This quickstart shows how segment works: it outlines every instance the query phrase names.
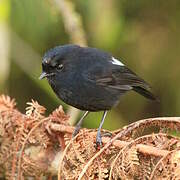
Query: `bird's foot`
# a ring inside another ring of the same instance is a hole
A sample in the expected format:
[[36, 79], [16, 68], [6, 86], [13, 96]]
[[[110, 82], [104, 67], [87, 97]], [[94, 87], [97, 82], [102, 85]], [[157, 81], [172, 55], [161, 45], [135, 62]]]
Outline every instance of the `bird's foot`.
[[75, 137], [79, 132], [81, 128], [82, 127], [77, 125], [75, 128], [74, 133], [73, 131], [72, 137]]
[[96, 148], [97, 150], [100, 146], [101, 149], [102, 145], [102, 141], [101, 134], [102, 133], [98, 132], [96, 138]]

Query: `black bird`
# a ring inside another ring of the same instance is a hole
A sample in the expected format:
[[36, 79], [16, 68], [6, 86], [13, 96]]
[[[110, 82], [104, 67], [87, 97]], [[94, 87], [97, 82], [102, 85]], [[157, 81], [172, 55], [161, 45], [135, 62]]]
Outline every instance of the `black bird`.
[[130, 90], [133, 90], [147, 98], [152, 100], [156, 100], [156, 97], [149, 91], [150, 89], [149, 85], [128, 68], [120, 61], [115, 58], [111, 55], [105, 52], [95, 48], [85, 47], [81, 47], [77, 45], [68, 44], [70, 45], [58, 46], [46, 52], [43, 58], [42, 63], [42, 73], [40, 79], [46, 78], [54, 91], [58, 97], [66, 103], [81, 110], [86, 111], [78, 123], [75, 130], [74, 135], [75, 135], [79, 132], [83, 119], [87, 116], [89, 112], [94, 111], [104, 111], [104, 113], [100, 125], [98, 129], [96, 140], [97, 145], [102, 145], [101, 136], [101, 128], [104, 122], [107, 112], [119, 103], [120, 97]]

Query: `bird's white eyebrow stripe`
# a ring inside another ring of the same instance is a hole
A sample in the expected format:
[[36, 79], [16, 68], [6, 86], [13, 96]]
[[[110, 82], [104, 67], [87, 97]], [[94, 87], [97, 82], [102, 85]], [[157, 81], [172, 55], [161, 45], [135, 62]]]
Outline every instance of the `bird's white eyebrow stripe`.
[[124, 64], [120, 61], [113, 57], [112, 58], [112, 62], [111, 60], [112, 64], [122, 66], [124, 66]]

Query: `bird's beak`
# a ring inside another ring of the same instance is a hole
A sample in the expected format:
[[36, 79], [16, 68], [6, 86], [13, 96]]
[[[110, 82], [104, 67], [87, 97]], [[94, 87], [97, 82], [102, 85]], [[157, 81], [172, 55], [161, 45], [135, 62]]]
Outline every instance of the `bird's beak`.
[[44, 78], [48, 76], [49, 75], [45, 72], [42, 72], [42, 73], [39, 78], [41, 80]]

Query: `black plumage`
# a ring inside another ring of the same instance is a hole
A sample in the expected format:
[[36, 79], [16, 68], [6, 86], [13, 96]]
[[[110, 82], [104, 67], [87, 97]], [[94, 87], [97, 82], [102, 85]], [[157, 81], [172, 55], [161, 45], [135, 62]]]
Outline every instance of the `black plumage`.
[[86, 117], [89, 111], [104, 111], [104, 115], [98, 130], [97, 139], [97, 143], [101, 144], [101, 139], [100, 130], [104, 121], [107, 111], [117, 105], [122, 95], [131, 90], [133, 90], [147, 98], [154, 100], [157, 98], [150, 92], [150, 86], [142, 79], [129, 69], [122, 63], [109, 54], [103, 51], [99, 50], [95, 48], [85, 47], [81, 47], [77, 45], [65, 45], [56, 47], [50, 50], [44, 55], [42, 63], [42, 73], [40, 77], [41, 79], [46, 77], [49, 83], [54, 91], [61, 100], [68, 104], [81, 110], [87, 111], [81, 119], [76, 128], [75, 135], [78, 131], [85, 116]]

